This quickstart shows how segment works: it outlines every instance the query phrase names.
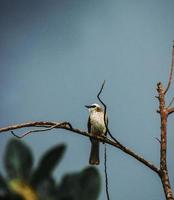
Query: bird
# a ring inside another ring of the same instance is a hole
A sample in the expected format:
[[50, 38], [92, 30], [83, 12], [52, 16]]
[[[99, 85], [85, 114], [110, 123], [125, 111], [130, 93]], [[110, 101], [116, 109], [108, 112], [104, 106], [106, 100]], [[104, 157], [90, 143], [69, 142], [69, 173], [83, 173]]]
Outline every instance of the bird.
[[[106, 127], [108, 122], [107, 117], [104, 110], [103, 109], [99, 104], [95, 103], [94, 104], [87, 106], [89, 105], [85, 105], [86, 109], [87, 107], [89, 111], [88, 126], [88, 132], [92, 134], [92, 135], [101, 136], [106, 136], [107, 129]], [[89, 164], [94, 165], [99, 165], [100, 161], [99, 154], [99, 142], [97, 139], [91, 138], [90, 137], [91, 144], [91, 148], [89, 160]], [[104, 119], [104, 118], [106, 118], [106, 124]]]

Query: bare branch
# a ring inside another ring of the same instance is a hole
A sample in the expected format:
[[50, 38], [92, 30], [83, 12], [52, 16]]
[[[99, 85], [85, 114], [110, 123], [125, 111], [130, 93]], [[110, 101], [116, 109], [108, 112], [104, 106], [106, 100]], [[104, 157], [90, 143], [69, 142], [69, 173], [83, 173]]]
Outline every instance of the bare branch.
[[161, 131], [160, 148], [160, 176], [164, 191], [165, 195], [167, 200], [174, 200], [173, 194], [169, 178], [167, 166], [167, 118], [169, 114], [169, 111], [165, 103], [165, 95], [164, 88], [162, 84], [163, 83], [158, 83], [157, 86], [157, 90], [159, 97], [159, 106], [161, 121]]
[[169, 76], [168, 84], [165, 91], [164, 92], [164, 96], [166, 94], [170, 87], [172, 80], [173, 73], [174, 65], [174, 42], [173, 40], [173, 44], [172, 55], [172, 61], [171, 68]]
[[69, 122], [55, 122], [42, 121], [38, 122], [30, 122], [14, 125], [2, 128], [0, 128], [0, 133], [3, 132], [12, 131], [16, 129], [26, 128], [31, 127], [41, 127], [50, 128], [55, 125], [54, 129], [63, 129], [79, 134], [87, 137], [94, 138], [100, 141], [101, 142], [106, 143], [114, 147], [119, 149], [125, 153], [128, 154], [133, 157], [137, 160], [145, 165], [152, 170], [158, 174], [159, 174], [160, 171], [159, 170], [155, 165], [150, 162], [146, 160], [141, 156], [140, 156], [133, 151], [129, 149], [123, 145], [119, 143], [113, 141], [108, 138], [101, 136], [95, 136], [85, 131], [75, 128], [73, 128]]
[[109, 129], [107, 124], [106, 115], [107, 107], [105, 103], [101, 100], [100, 95], [102, 91], [105, 84], [105, 79], [100, 90], [98, 94], [97, 93], [97, 97], [100, 102], [104, 107], [104, 120], [106, 129], [106, 133], [108, 133], [111, 138], [117, 143], [120, 144], [116, 138], [112, 135]]
[[49, 128], [34, 130], [32, 130], [25, 133], [20, 136], [16, 135], [13, 131], [11, 131], [12, 135], [13, 135], [18, 138], [20, 139], [30, 134], [31, 133], [32, 133], [36, 132], [34, 133], [38, 132], [42, 132], [51, 130], [55, 128], [57, 127], [55, 126], [59, 126], [59, 124], [55, 124], [57, 125], [52, 126]]

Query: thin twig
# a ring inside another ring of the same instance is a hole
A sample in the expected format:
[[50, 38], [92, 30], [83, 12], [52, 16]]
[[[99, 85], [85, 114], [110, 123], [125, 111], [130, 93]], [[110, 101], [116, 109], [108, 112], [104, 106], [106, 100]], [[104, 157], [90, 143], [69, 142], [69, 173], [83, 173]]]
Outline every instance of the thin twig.
[[159, 138], [155, 137], [155, 138], [161, 145], [161, 142]]
[[48, 131], [53, 129], [57, 127], [56, 126], [60, 125], [59, 124], [55, 124], [57, 125], [52, 126], [49, 128], [34, 130], [32, 130], [25, 133], [20, 136], [16, 135], [13, 131], [11, 131], [12, 135], [20, 139], [32, 133], [41, 132]]
[[72, 130], [72, 125], [68, 122], [64, 122], [60, 123], [57, 123], [52, 126], [48, 127], [44, 129], [42, 129], [32, 130], [22, 134], [21, 136], [16, 135], [12, 130], [11, 133], [11, 134], [16, 137], [20, 139], [32, 133], [40, 132], [49, 131], [55, 128], [60, 128], [60, 126], [64, 125], [69, 126]]
[[[110, 200], [109, 191], [108, 185], [108, 181], [107, 166], [107, 155], [106, 148], [106, 144], [105, 142], [105, 146], [104, 159], [104, 164], [105, 180], [105, 185], [107, 200]], [[101, 94], [105, 84], [105, 79], [102, 85], [100, 90], [97, 95], [98, 100], [103, 104], [101, 105], [105, 105], [101, 99], [100, 98], [100, 94]], [[104, 106], [104, 121], [106, 129], [105, 136], [107, 135], [108, 129], [106, 117], [106, 106]]]
[[106, 129], [106, 133], [108, 133], [111, 138], [117, 143], [120, 144], [116, 138], [112, 135], [108, 127], [106, 116], [107, 107], [105, 103], [101, 100], [100, 95], [102, 91], [105, 84], [105, 79], [100, 90], [97, 96], [98, 99], [103, 106], [104, 108], [104, 121]]
[[174, 101], [174, 96], [171, 101], [167, 107], [168, 108], [172, 105]]
[[168, 84], [165, 91], [164, 92], [164, 96], [166, 94], [170, 87], [172, 80], [173, 75], [174, 63], [174, 42], [173, 40], [173, 44], [172, 55], [172, 61], [171, 68], [169, 76]]
[[110, 199], [108, 185], [108, 180], [107, 167], [107, 148], [106, 150], [107, 147], [105, 142], [105, 147], [104, 158], [104, 162], [105, 176], [105, 184], [106, 182], [105, 186], [106, 185], [105, 189], [106, 187], [106, 191], [107, 199], [109, 200]]

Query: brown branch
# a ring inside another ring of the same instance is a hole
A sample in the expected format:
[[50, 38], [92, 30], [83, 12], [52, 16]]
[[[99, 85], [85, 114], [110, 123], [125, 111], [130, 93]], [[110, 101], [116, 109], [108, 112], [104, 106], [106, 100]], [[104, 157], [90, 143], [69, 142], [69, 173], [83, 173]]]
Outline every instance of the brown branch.
[[165, 96], [166, 90], [164, 90], [162, 83], [158, 83], [157, 86], [158, 97], [159, 101], [159, 108], [161, 120], [161, 131], [160, 156], [160, 176], [164, 191], [165, 195], [167, 200], [174, 200], [174, 196], [173, 195], [171, 186], [168, 173], [167, 164], [167, 118], [169, 114], [169, 111], [165, 104]]
[[50, 128], [54, 126], [55, 126], [54, 129], [63, 129], [79, 134], [87, 137], [94, 138], [100, 141], [101, 142], [106, 143], [113, 146], [114, 147], [119, 149], [125, 153], [128, 154], [137, 160], [142, 163], [149, 168], [158, 174], [159, 174], [160, 171], [159, 170], [155, 165], [150, 162], [146, 160], [141, 156], [137, 154], [133, 151], [126, 147], [120, 143], [115, 142], [108, 138], [103, 136], [95, 136], [85, 131], [75, 128], [73, 128], [69, 122], [58, 122], [41, 121], [39, 122], [30, 122], [14, 125], [2, 128], [0, 128], [0, 133], [3, 132], [12, 131], [18, 129], [32, 127], [37, 127], [35, 128], [41, 127]]
[[164, 96], [166, 94], [170, 87], [172, 80], [173, 73], [174, 65], [174, 42], [173, 40], [173, 44], [172, 55], [172, 61], [171, 68], [169, 76], [168, 84], [165, 91], [164, 92]]

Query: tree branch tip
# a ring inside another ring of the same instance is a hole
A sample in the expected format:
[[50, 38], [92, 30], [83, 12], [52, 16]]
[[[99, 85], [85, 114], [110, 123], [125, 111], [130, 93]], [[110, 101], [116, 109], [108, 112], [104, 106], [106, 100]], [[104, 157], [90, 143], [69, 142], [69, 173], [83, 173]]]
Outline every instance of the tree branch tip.
[[161, 84], [162, 86], [162, 82], [158, 82], [157, 85], [158, 88]]
[[100, 95], [102, 92], [106, 81], [104, 80], [100, 89], [97, 95], [97, 98], [100, 99]]
[[155, 137], [155, 138], [161, 145], [161, 142], [159, 138]]
[[17, 135], [12, 131], [10, 131], [13, 136], [19, 139], [21, 139], [21, 137]]

